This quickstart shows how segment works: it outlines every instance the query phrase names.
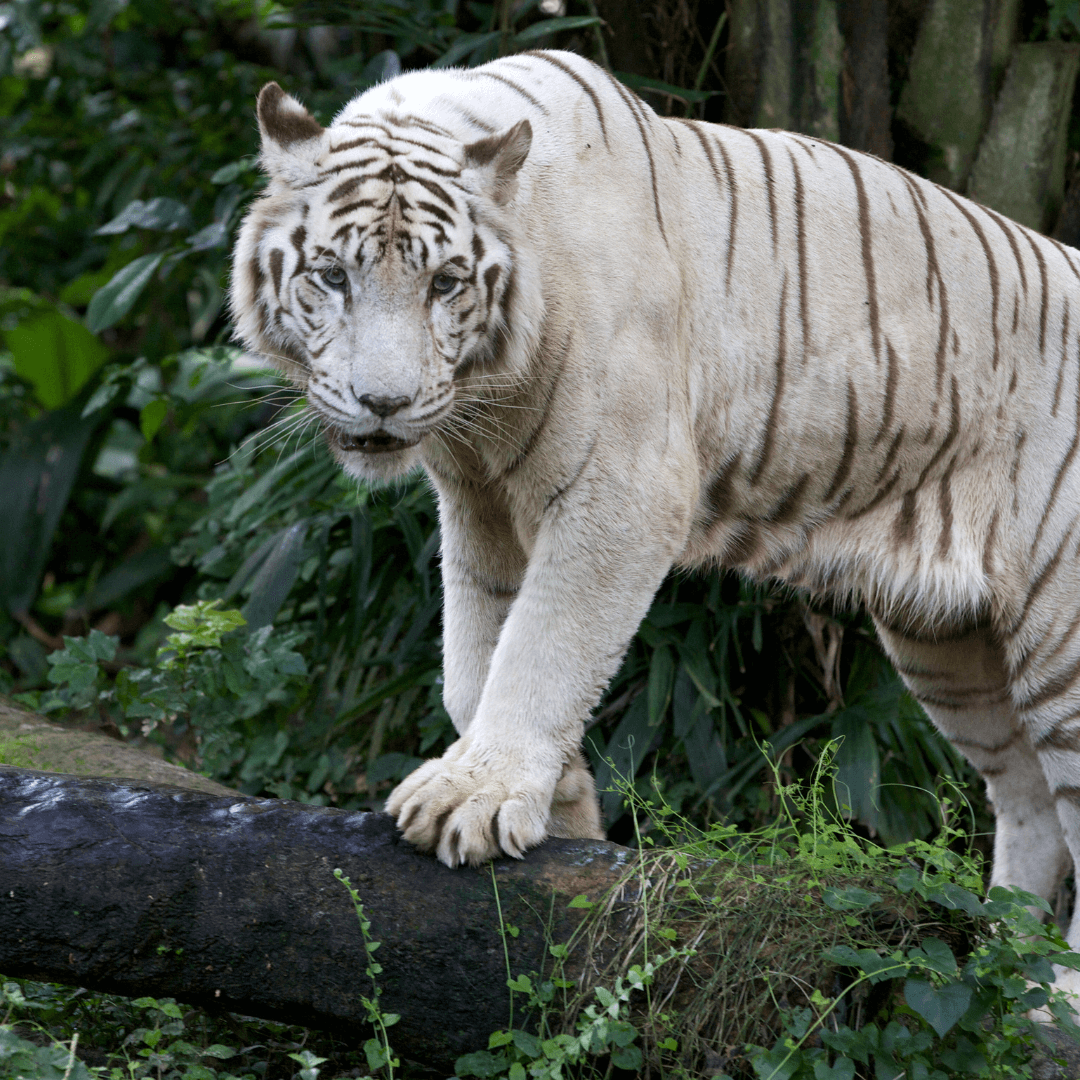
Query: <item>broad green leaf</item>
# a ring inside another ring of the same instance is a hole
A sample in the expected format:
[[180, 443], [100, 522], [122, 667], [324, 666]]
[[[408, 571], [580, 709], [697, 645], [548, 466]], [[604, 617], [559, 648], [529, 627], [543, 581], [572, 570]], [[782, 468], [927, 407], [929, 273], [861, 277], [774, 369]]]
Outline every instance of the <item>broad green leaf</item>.
[[108, 351], [85, 327], [53, 309], [35, 314], [6, 332], [4, 336], [18, 374], [33, 385], [36, 397], [47, 410], [59, 408], [71, 401], [107, 359]]
[[212, 1044], [201, 1051], [202, 1056], [206, 1057], [210, 1057], [221, 1060], [225, 1060], [236, 1055], [237, 1051], [229, 1047], [222, 1044]]
[[675, 665], [672, 652], [667, 646], [654, 650], [650, 664], [648, 687], [648, 711], [649, 725], [654, 728], [660, 724], [670, 700], [675, 671]]
[[162, 253], [141, 256], [119, 270], [108, 283], [93, 296], [87, 309], [86, 318], [87, 328], [95, 334], [114, 325], [127, 314], [147, 285], [164, 257]]
[[478, 1051], [461, 1056], [456, 1060], [454, 1068], [457, 1075], [463, 1077], [495, 1077], [505, 1068], [506, 1056], [502, 1053], [495, 1054], [488, 1051]]
[[689, 734], [683, 739], [689, 763], [692, 777], [700, 791], [709, 791], [726, 773], [728, 766], [727, 758], [715, 726], [713, 715], [709, 711], [702, 710]]
[[4, 513], [0, 517], [0, 600], [11, 612], [26, 611], [34, 600], [51, 547], [53, 535], [65, 507], [97, 417], [81, 418], [75, 410], [64, 409], [48, 413], [25, 425], [12, 439], [6, 451], [0, 455], [0, 491], [4, 492]]
[[689, 104], [697, 104], [714, 96], [720, 91], [704, 91], [684, 88], [652, 78], [622, 71], [617, 71], [613, 74], [625, 85], [636, 91], [651, 90], [674, 97]]
[[216, 185], [223, 185], [231, 183], [243, 174], [254, 169], [257, 164], [257, 159], [253, 157], [244, 157], [219, 168], [210, 178], [210, 182]]
[[617, 1068], [637, 1072], [643, 1064], [643, 1057], [640, 1049], [635, 1045], [623, 1047], [615, 1047], [611, 1053], [611, 1062]]
[[957, 972], [957, 964], [953, 952], [946, 943], [935, 937], [926, 937], [920, 943], [920, 948], [932, 969], [946, 976], [955, 976]]
[[835, 757], [836, 770], [835, 789], [838, 804], [849, 808], [852, 818], [872, 828], [878, 828], [879, 815], [880, 762], [878, 746], [869, 720], [864, 709], [853, 707], [845, 710], [834, 719], [833, 736], [844, 739]]
[[140, 412], [139, 422], [142, 435], [148, 442], [152, 440], [161, 426], [168, 412], [168, 402], [162, 398], [156, 398], [147, 403]]
[[271, 623], [287, 597], [299, 573], [304, 554], [303, 548], [309, 522], [305, 520], [295, 524], [285, 531], [252, 580], [250, 598], [241, 610], [252, 632]]
[[820, 1060], [814, 1063], [814, 1080], [853, 1080], [855, 1073], [855, 1064], [849, 1057], [840, 1056], [831, 1067], [824, 1061]]
[[455, 41], [441, 56], [430, 65], [433, 69], [453, 66], [470, 54], [485, 45], [499, 40], [502, 36], [500, 31], [480, 33], [463, 33]]
[[521, 47], [537, 40], [542, 37], [559, 32], [599, 25], [601, 21], [598, 17], [590, 16], [565, 16], [542, 20], [527, 27], [513, 36], [514, 47]]
[[966, 1012], [971, 1000], [972, 990], [968, 985], [952, 981], [937, 989], [925, 980], [909, 978], [905, 981], [904, 992], [905, 999], [910, 1008], [929, 1023], [940, 1037], [944, 1037], [947, 1033]]
[[223, 221], [215, 221], [187, 238], [187, 243], [194, 252], [226, 247], [228, 243], [228, 234], [227, 223]]
[[511, 1032], [514, 1045], [522, 1052], [535, 1059], [541, 1055], [541, 1046], [540, 1041], [535, 1035], [516, 1029]]
[[841, 911], [856, 910], [880, 903], [882, 899], [880, 895], [855, 886], [843, 888], [826, 887], [823, 891], [823, 903], [832, 910]]
[[186, 206], [176, 200], [164, 197], [157, 197], [146, 202], [137, 199], [127, 205], [121, 213], [97, 230], [95, 235], [120, 235], [132, 227], [160, 231], [173, 231], [190, 225], [191, 216]]

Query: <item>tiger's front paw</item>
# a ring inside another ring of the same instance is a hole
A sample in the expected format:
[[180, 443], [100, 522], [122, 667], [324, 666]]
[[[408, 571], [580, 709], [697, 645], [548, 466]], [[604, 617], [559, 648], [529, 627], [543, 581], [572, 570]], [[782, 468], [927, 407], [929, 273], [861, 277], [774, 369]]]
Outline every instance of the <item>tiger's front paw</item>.
[[531, 767], [493, 768], [488, 752], [483, 758], [461, 746], [461, 739], [441, 758], [426, 762], [395, 788], [386, 804], [386, 811], [395, 817], [405, 839], [423, 851], [434, 852], [447, 866], [478, 865], [503, 853], [518, 858], [546, 838], [553, 796], [560, 770]]

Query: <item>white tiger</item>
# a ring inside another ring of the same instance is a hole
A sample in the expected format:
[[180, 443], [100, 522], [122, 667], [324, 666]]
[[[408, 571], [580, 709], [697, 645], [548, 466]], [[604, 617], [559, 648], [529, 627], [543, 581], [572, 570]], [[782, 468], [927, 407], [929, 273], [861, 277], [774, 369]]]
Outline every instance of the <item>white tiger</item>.
[[[582, 728], [670, 567], [713, 563], [825, 593], [860, 595], [873, 611], [884, 646], [927, 713], [984, 775], [997, 818], [993, 879], [1049, 897], [1080, 852], [1080, 280], [1076, 253], [890, 164], [816, 139], [661, 118], [603, 70], [571, 53], [535, 51], [467, 70], [411, 72], [353, 99], [326, 130], [274, 83], [260, 93], [258, 111], [268, 188], [246, 218], [236, 248], [231, 300], [241, 339], [278, 363], [304, 391], [344, 469], [367, 480], [395, 477], [421, 463], [438, 492], [445, 595], [445, 701], [460, 737], [441, 759], [426, 762], [394, 791], [387, 805], [408, 840], [452, 866], [522, 853], [548, 836], [602, 836], [593, 784], [580, 752]], [[1080, 946], [1080, 918], [1068, 938]]]

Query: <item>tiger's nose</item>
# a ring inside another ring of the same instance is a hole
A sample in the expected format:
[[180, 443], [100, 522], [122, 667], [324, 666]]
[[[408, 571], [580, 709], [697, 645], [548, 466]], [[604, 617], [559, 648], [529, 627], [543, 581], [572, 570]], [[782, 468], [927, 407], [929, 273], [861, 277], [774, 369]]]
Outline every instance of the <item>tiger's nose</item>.
[[364, 394], [358, 400], [377, 416], [383, 418], [390, 416], [410, 404], [411, 398], [405, 396], [393, 397]]

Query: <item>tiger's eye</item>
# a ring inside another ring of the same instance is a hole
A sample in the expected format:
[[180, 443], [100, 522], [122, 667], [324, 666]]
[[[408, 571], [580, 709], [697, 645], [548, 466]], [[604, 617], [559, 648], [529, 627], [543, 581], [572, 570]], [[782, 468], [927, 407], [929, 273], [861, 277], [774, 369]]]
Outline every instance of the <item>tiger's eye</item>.
[[325, 283], [333, 288], [338, 289], [343, 288], [347, 280], [347, 276], [344, 270], [339, 266], [332, 266], [321, 271], [321, 275]]
[[457, 283], [457, 278], [450, 274], [443, 272], [434, 276], [432, 283], [432, 288], [434, 292], [445, 295], [453, 290]]

